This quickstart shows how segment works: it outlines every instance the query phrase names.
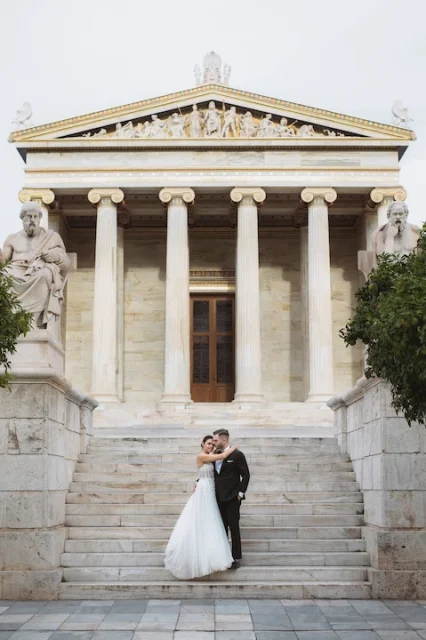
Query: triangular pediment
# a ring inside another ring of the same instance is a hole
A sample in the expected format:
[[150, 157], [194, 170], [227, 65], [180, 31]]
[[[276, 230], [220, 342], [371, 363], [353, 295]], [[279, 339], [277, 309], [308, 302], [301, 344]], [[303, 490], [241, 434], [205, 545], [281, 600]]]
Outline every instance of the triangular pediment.
[[204, 143], [220, 139], [230, 142], [234, 139], [254, 139], [261, 143], [270, 139], [301, 141], [305, 139], [338, 139], [344, 142], [344, 138], [385, 139], [402, 142], [416, 139], [413, 132], [404, 128], [379, 123], [230, 88], [222, 85], [204, 85], [192, 89], [72, 118], [13, 132], [9, 139], [22, 148], [27, 143], [58, 141], [65, 144], [82, 142], [89, 146], [101, 144], [145, 144], [169, 139], [176, 143], [203, 138]]

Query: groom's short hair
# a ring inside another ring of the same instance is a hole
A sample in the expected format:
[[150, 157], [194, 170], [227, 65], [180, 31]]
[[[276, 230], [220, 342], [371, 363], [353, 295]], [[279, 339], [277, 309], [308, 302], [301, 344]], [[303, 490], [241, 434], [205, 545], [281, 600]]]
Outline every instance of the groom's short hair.
[[230, 435], [228, 430], [226, 429], [219, 429], [215, 431], [214, 430], [213, 435], [218, 435], [225, 438], [229, 439]]

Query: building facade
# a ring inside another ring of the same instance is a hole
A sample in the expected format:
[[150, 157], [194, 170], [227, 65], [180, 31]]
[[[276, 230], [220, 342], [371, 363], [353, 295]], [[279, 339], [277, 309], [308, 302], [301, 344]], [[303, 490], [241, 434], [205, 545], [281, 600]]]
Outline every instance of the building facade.
[[25, 182], [19, 199], [40, 201], [44, 211], [43, 224], [60, 232], [74, 265], [68, 279], [62, 329], [67, 377], [79, 388], [94, 395], [103, 411], [99, 424], [136, 424], [167, 415], [181, 415], [206, 402], [212, 410], [225, 402], [234, 410], [263, 410], [263, 417], [294, 407], [322, 406], [330, 397], [353, 386], [363, 371], [363, 349], [347, 349], [338, 334], [353, 312], [356, 292], [362, 280], [357, 264], [357, 251], [368, 249], [370, 232], [384, 219], [390, 202], [406, 198], [399, 181], [399, 161], [414, 136], [412, 131], [229, 88], [220, 78], [207, 76], [196, 88], [12, 133], [11, 139], [25, 160]]

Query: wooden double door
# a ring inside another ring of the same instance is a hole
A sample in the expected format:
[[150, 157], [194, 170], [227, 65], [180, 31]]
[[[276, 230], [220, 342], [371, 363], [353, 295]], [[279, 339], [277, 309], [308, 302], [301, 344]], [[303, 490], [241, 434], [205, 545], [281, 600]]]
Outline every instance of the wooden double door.
[[234, 295], [200, 295], [191, 295], [191, 397], [194, 402], [230, 402], [234, 399], [235, 385], [235, 304]]

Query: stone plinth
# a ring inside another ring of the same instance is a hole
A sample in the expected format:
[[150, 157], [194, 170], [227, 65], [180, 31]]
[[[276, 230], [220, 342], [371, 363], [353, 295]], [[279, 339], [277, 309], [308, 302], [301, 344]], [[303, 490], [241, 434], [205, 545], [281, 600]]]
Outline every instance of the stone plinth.
[[375, 598], [422, 599], [426, 597], [426, 522], [425, 518], [426, 500], [426, 428], [414, 423], [410, 428], [402, 415], [397, 415], [391, 405], [391, 395], [389, 385], [379, 380], [368, 380], [361, 378], [355, 387], [345, 394], [333, 398], [328, 404], [335, 412], [336, 434], [343, 452], [348, 453], [352, 460], [357, 480], [364, 494], [365, 514], [365, 526], [363, 531], [371, 561], [369, 576]]
[[33, 367], [13, 366], [11, 390], [0, 389], [0, 599], [57, 599], [61, 579], [60, 556], [63, 551], [66, 534], [65, 525], [65, 501], [77, 458], [85, 449], [92, 425], [92, 413], [97, 403], [89, 397], [79, 393], [45, 361], [45, 366], [37, 366], [43, 354], [47, 357], [56, 350], [48, 337], [43, 341], [38, 335], [35, 341], [28, 340], [20, 343], [14, 361], [27, 364], [26, 356], [33, 348], [35, 354]]
[[13, 369], [32, 369], [37, 368], [50, 370], [60, 374], [64, 374], [64, 351], [61, 345], [55, 337], [49, 330], [37, 329], [31, 331], [25, 336], [18, 338], [18, 347], [16, 353], [11, 356], [11, 364]]

